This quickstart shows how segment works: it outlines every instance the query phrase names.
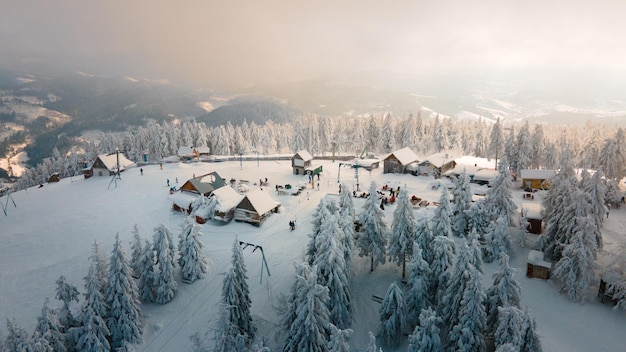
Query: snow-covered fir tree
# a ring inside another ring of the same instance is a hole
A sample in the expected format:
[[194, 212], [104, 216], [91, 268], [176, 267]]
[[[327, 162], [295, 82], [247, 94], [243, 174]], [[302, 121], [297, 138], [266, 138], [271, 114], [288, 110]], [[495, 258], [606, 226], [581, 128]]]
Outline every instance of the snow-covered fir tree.
[[309, 264], [309, 265], [313, 265], [317, 252], [317, 237], [320, 231], [320, 228], [323, 222], [327, 220], [330, 215], [328, 201], [325, 197], [320, 200], [317, 206], [312, 215], [313, 218], [312, 223], [313, 224], [311, 232], [309, 235], [309, 241], [306, 248], [305, 255]]
[[520, 351], [522, 346], [522, 337], [524, 321], [524, 313], [518, 308], [514, 306], [508, 306], [506, 307], [498, 307], [498, 323], [494, 335], [496, 348], [506, 344], [511, 344], [518, 351]]
[[445, 236], [438, 236], [434, 238], [433, 245], [433, 261], [430, 266], [431, 273], [430, 276], [430, 297], [432, 297], [434, 307], [442, 307], [441, 301], [446, 289], [451, 272], [456, 256], [456, 251], [455, 242], [451, 239]]
[[328, 352], [350, 352], [350, 347], [348, 341], [353, 333], [353, 329], [339, 329], [332, 324], [330, 327], [330, 339], [328, 348]]
[[407, 312], [402, 291], [395, 282], [392, 282], [383, 300], [379, 311], [381, 323], [376, 337], [381, 341], [381, 343], [391, 347], [396, 347], [400, 345], [404, 330], [407, 325]]
[[181, 269], [182, 278], [186, 282], [192, 282], [198, 279], [202, 279], [207, 271], [207, 261], [202, 252], [204, 246], [200, 240], [200, 228], [195, 221], [187, 220], [184, 225], [181, 233], [179, 236], [179, 243], [178, 247], [179, 253], [178, 263]]
[[384, 220], [384, 214], [378, 205], [376, 193], [377, 189], [376, 183], [372, 180], [369, 190], [369, 195], [365, 202], [363, 209], [359, 216], [359, 220], [361, 224], [361, 228], [358, 239], [356, 243], [359, 250], [359, 257], [370, 256], [371, 260], [371, 265], [370, 270], [373, 271], [378, 265], [386, 263], [386, 251], [387, 237], [386, 239], [387, 226]]
[[61, 332], [66, 333], [71, 327], [75, 326], [74, 318], [71, 312], [71, 305], [72, 301], [79, 302], [79, 293], [76, 287], [67, 281], [66, 275], [61, 275], [56, 282], [56, 291], [55, 298], [63, 303], [59, 311], [59, 321], [61, 325]]
[[457, 321], [450, 332], [447, 345], [451, 351], [480, 352], [487, 350], [483, 333], [485, 328], [486, 316], [484, 304], [485, 298], [485, 294], [482, 289], [481, 277], [479, 272], [470, 264], [465, 273], [465, 278], [467, 281], [463, 290], [458, 312]]
[[373, 332], [369, 331], [368, 334], [368, 343], [366, 348], [366, 352], [377, 352], [379, 351], [376, 344], [376, 338]]
[[29, 351], [31, 347], [31, 340], [28, 335], [26, 331], [22, 326], [18, 324], [14, 317], [12, 320], [7, 318], [7, 336], [4, 345], [5, 350], [13, 352], [14, 351]]
[[492, 125], [490, 136], [488, 149], [487, 156], [495, 159], [496, 167], [498, 167], [498, 160], [504, 157], [504, 149], [505, 139], [500, 119], [498, 116], [496, 123]]
[[422, 252], [420, 246], [415, 246], [411, 262], [409, 266], [409, 276], [407, 282], [406, 300], [407, 322], [409, 327], [412, 327], [418, 324], [419, 316], [418, 314], [424, 309], [429, 308], [431, 304], [430, 294], [431, 282], [430, 284], [431, 271], [429, 265], [422, 257]]
[[517, 136], [516, 144], [514, 149], [515, 151], [515, 163], [512, 163], [511, 169], [515, 174], [519, 175], [521, 170], [530, 168], [532, 162], [533, 156], [533, 147], [529, 124], [526, 120]]
[[433, 262], [434, 258], [433, 242], [435, 237], [431, 229], [431, 219], [427, 217], [422, 217], [416, 220], [415, 231], [413, 236], [415, 245], [417, 245], [421, 248], [422, 252], [422, 257], [430, 264]]
[[136, 287], [132, 278], [130, 267], [126, 258], [125, 252], [119, 238], [119, 234], [117, 234], [114, 246], [111, 254], [110, 261], [108, 284], [105, 301], [108, 308], [106, 324], [110, 331], [110, 340], [111, 348], [121, 348], [127, 344], [140, 344], [142, 341], [143, 319]]
[[69, 333], [78, 351], [88, 351], [101, 352], [110, 351], [110, 346], [109, 342], [110, 332], [105, 321], [108, 307], [106, 305], [104, 295], [101, 293], [100, 282], [97, 277], [97, 262], [92, 260], [87, 276], [85, 278], [85, 298], [78, 317], [79, 322], [78, 327], [72, 328]]
[[463, 234], [459, 234], [460, 236], [465, 237], [469, 236], [472, 230], [475, 230], [479, 237], [483, 238], [488, 231], [491, 220], [491, 215], [489, 212], [485, 199], [483, 199], [472, 203], [467, 211], [466, 211], [468, 223], [468, 232]]
[[597, 225], [597, 230], [595, 233], [598, 248], [602, 248], [603, 243], [600, 229], [607, 213], [608, 213], [608, 209], [606, 205], [606, 187], [603, 180], [604, 176], [602, 170], [597, 170], [587, 184], [583, 184], [582, 187], [583, 191], [590, 196], [590, 214], [594, 219]]
[[484, 258], [485, 262], [490, 263], [500, 256], [500, 253], [505, 253], [510, 254], [512, 251], [512, 244], [510, 239], [508, 222], [504, 217], [500, 217], [494, 223], [493, 221], [489, 231], [486, 235], [486, 244], [484, 250]]
[[472, 200], [472, 191], [470, 185], [470, 181], [469, 177], [464, 170], [460, 176], [454, 180], [453, 198], [451, 222], [452, 226], [452, 233], [460, 237], [463, 236], [469, 231], [468, 209], [469, 210]]
[[596, 240], [592, 235], [596, 225], [594, 219], [590, 216], [575, 218], [576, 229], [569, 239], [569, 243], [564, 246], [561, 259], [556, 264], [553, 273], [554, 278], [558, 279], [564, 285], [562, 289], [571, 300], [584, 302], [592, 300], [594, 295], [591, 289], [591, 285], [595, 279], [593, 270], [597, 266], [595, 262]]
[[344, 235], [338, 225], [336, 216], [329, 214], [329, 218], [322, 223], [319, 233], [316, 239], [318, 241], [316, 258], [313, 266], [317, 268], [317, 276], [319, 284], [328, 288], [329, 300], [328, 299], [329, 320], [332, 324], [341, 329], [349, 328], [352, 317], [352, 301], [348, 276], [349, 271], [346, 264], [341, 241]]
[[441, 342], [439, 325], [442, 325], [442, 319], [430, 308], [421, 310], [419, 317], [419, 323], [415, 328], [412, 335], [409, 336], [409, 343], [408, 352], [439, 352], [443, 350], [442, 342]]
[[156, 293], [155, 298], [155, 303], [164, 304], [172, 300], [177, 290], [177, 284], [174, 273], [175, 262], [174, 258], [175, 254], [174, 250], [173, 237], [169, 228], [162, 224], [154, 228], [153, 241], [153, 249], [155, 252], [157, 267], [154, 277]]
[[463, 298], [463, 293], [470, 278], [470, 269], [476, 270], [474, 266], [472, 254], [467, 244], [462, 244], [453, 267], [449, 269], [445, 291], [438, 303], [438, 309], [443, 319], [445, 324], [452, 328], [458, 323], [459, 314], [461, 307], [461, 302]]
[[509, 256], [505, 253], [501, 253], [499, 259], [500, 267], [500, 271], [493, 275], [493, 285], [486, 290], [486, 302], [485, 302], [487, 317], [487, 333], [494, 333], [498, 325], [498, 307], [515, 307], [520, 308], [521, 289], [519, 284], [513, 277], [514, 270], [509, 265]]
[[138, 269], [140, 270], [138, 283], [137, 283], [139, 299], [143, 302], [148, 303], [154, 302], [156, 289], [155, 284], [155, 279], [154, 266], [155, 262], [154, 253], [152, 246], [146, 238], [143, 248], [142, 246], [142, 253], [138, 265]]
[[[317, 283], [317, 269], [304, 263], [301, 269], [297, 269], [296, 282], [298, 283], [293, 285], [287, 314], [281, 324], [286, 330], [286, 340], [282, 351], [287, 352], [307, 351], [327, 352], [330, 338], [330, 332], [329, 313], [327, 308], [328, 294], [328, 289]], [[298, 292], [293, 291], [294, 288], [299, 288]], [[290, 325], [286, 325], [288, 321], [291, 321]]]
[[66, 346], [66, 336], [62, 332], [60, 323], [57, 315], [57, 311], [49, 307], [49, 300], [46, 296], [42, 309], [41, 314], [38, 318], [37, 324], [35, 328], [35, 334], [45, 339], [53, 351], [63, 352], [67, 351]]
[[514, 203], [512, 194], [513, 184], [511, 175], [506, 157], [504, 157], [498, 164], [498, 174], [495, 179], [491, 182], [491, 186], [486, 193], [485, 202], [486, 209], [491, 216], [491, 220], [495, 220], [500, 217], [504, 217], [508, 222], [508, 224], [513, 224], [513, 215], [518, 206]]
[[388, 253], [392, 261], [396, 262], [398, 265], [402, 265], [402, 277], [405, 278], [407, 260], [410, 260], [413, 253], [413, 249], [415, 228], [415, 220], [413, 208], [409, 198], [407, 188], [402, 188], [398, 197], [396, 208], [393, 214], [392, 228], [390, 229]]
[[520, 351], [527, 352], [542, 352], [542, 347], [539, 335], [537, 331], [536, 322], [529, 309], [526, 307], [524, 310], [522, 332], [522, 343]]
[[434, 213], [433, 217], [431, 221], [431, 227], [432, 231], [435, 236], [441, 235], [446, 236], [452, 236], [452, 225], [451, 221], [452, 213], [452, 208], [450, 204], [450, 197], [447, 189], [444, 185], [442, 188], [442, 193], [439, 199], [439, 204], [436, 209]]
[[142, 240], [140, 236], [137, 224], [135, 224], [132, 231], [133, 236], [133, 240], [131, 243], [131, 255], [130, 264], [134, 278], [139, 278], [141, 270], [140, 271], [139, 264], [140, 258], [143, 251], [142, 244]]
[[483, 253], [480, 246], [478, 233], [473, 229], [468, 236], [467, 239], [468, 244], [471, 256], [471, 262], [476, 269], [481, 273], [483, 273]]
[[[219, 310], [219, 318], [216, 324], [214, 340], [214, 348], [209, 348], [207, 340], [202, 339], [198, 333], [197, 333], [192, 336], [192, 340], [194, 343], [194, 351], [199, 352], [231, 352], [246, 351], [246, 337], [240, 334], [239, 330], [231, 320], [231, 315], [230, 310], [234, 308], [221, 302]], [[228, 272], [227, 277], [232, 274]]]
[[349, 269], [355, 245], [354, 241], [355, 231], [354, 225], [355, 215], [355, 211], [352, 197], [348, 191], [347, 185], [343, 184], [341, 189], [346, 191], [340, 194], [338, 224], [344, 235], [344, 236], [341, 240], [343, 246], [346, 265]]

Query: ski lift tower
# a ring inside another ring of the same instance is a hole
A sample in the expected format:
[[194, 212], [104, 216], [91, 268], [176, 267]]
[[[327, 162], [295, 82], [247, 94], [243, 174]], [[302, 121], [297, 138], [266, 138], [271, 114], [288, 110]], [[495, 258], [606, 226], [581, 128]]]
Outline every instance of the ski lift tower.
[[6, 187], [1, 188], [0, 191], [0, 198], [5, 195], [6, 195], [6, 202], [2, 203], [1, 201], [0, 204], [2, 206], [5, 216], [8, 216], [7, 211], [10, 199], [13, 204], [16, 208], [16, 204], [14, 200], [11, 195], [11, 189], [5, 186]]
[[116, 168], [111, 180], [108, 186], [108, 190], [113, 182], [114, 183], [117, 188], [117, 180], [121, 180], [120, 169], [119, 153], [119, 149], [117, 147], [116, 149]]

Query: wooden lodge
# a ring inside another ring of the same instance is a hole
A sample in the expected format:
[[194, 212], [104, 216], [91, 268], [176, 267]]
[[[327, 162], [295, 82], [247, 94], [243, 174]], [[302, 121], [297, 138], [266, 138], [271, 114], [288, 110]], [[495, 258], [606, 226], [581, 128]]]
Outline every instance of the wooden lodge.
[[197, 195], [202, 195], [208, 197], [212, 195], [215, 190], [222, 187], [226, 185], [224, 179], [216, 172], [213, 172], [203, 175], [190, 179], [183, 184], [180, 188], [181, 192], [191, 193]]
[[83, 174], [86, 179], [92, 176], [111, 176], [117, 173], [118, 169], [118, 161], [119, 163], [119, 172], [123, 172], [128, 168], [134, 167], [135, 163], [127, 159], [122, 153], [116, 152], [117, 153], [103, 154], [98, 156], [94, 162], [83, 170]]
[[520, 172], [520, 177], [522, 180], [522, 188], [527, 189], [548, 189], [550, 179], [554, 177], [557, 173], [553, 170], [539, 170], [521, 169]]
[[240, 222], [246, 222], [258, 226], [268, 217], [272, 214], [277, 212], [281, 204], [273, 199], [268, 191], [260, 189], [248, 192], [246, 195], [237, 206], [234, 211], [234, 220]]
[[395, 151], [386, 156], [383, 160], [383, 173], [410, 173], [409, 166], [410, 165], [418, 162], [418, 156], [409, 148], [407, 147], [402, 149]]
[[301, 150], [292, 156], [291, 160], [292, 164], [293, 174], [298, 175], [305, 175], [314, 176], [322, 172], [323, 170], [321, 165], [314, 165], [312, 156], [309, 152], [305, 150]]
[[529, 233], [537, 234], [539, 235], [543, 232], [542, 225], [543, 218], [541, 214], [541, 204], [537, 202], [536, 203], [527, 201], [523, 201], [520, 212], [522, 217], [526, 217], [529, 224], [527, 229]]

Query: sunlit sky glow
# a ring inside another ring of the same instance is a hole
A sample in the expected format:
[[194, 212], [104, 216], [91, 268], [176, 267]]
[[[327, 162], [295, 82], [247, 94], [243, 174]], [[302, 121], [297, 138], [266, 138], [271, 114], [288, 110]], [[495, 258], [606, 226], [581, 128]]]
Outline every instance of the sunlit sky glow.
[[436, 71], [516, 67], [576, 68], [583, 67], [625, 68], [626, 1], [484, 1], [326, 1], [215, 1], [211, 0], [171, 1], [80, 1], [0, 0], [0, 62], [14, 59], [41, 58], [78, 70], [112, 70], [127, 74], [149, 74], [156, 78], [184, 79], [199, 82], [233, 82], [275, 80], [294, 80], [349, 71], [373, 70], [412, 73]]

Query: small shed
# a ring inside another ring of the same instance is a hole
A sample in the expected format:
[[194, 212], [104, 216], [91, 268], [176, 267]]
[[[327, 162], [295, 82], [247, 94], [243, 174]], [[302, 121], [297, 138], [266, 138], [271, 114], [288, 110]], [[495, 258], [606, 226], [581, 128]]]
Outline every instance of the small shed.
[[246, 194], [246, 195], [236, 207], [234, 213], [234, 221], [245, 222], [258, 226], [268, 217], [273, 213], [276, 213], [281, 204], [273, 199], [268, 191], [257, 189]]
[[622, 274], [616, 271], [609, 271], [601, 274], [600, 278], [600, 282], [598, 290], [598, 297], [602, 303], [608, 302], [615, 305], [619, 302], [613, 296], [613, 294], [610, 289], [611, 286], [616, 284], [622, 280], [625, 280]]
[[118, 169], [118, 159], [119, 161], [119, 171], [122, 172], [129, 168], [136, 166], [135, 163], [127, 159], [122, 153], [117, 152], [115, 153], [103, 154], [98, 156], [90, 167], [83, 169], [83, 172], [86, 179], [92, 176], [111, 176], [117, 173]]
[[173, 203], [172, 207], [174, 211], [181, 212], [185, 212], [189, 214], [192, 212], [192, 204], [197, 200], [197, 196], [187, 193], [179, 192], [175, 192], [171, 197]]
[[353, 162], [359, 166], [359, 167], [364, 169], [368, 171], [379, 168], [380, 160], [378, 159], [360, 159], [356, 158]]
[[224, 179], [216, 172], [212, 172], [207, 174], [203, 175], [190, 179], [183, 184], [180, 189], [182, 193], [183, 192], [190, 193], [207, 197], [211, 196], [215, 190], [220, 188], [226, 185]]
[[549, 279], [552, 266], [552, 263], [546, 260], [543, 252], [535, 250], [530, 250], [528, 255], [527, 266], [527, 277], [534, 278]]
[[529, 224], [527, 229], [529, 233], [538, 234], [542, 234], [542, 221], [543, 219], [541, 213], [541, 204], [537, 202], [523, 202], [520, 210], [521, 216], [525, 216]]
[[549, 182], [557, 173], [553, 170], [541, 170], [521, 169], [520, 172], [520, 176], [522, 180], [522, 188], [527, 189], [549, 189]]
[[191, 161], [196, 155], [196, 153], [193, 147], [184, 146], [180, 146], [182, 147], [179, 147], [178, 152], [177, 154], [181, 161]]
[[409, 168], [408, 170], [409, 165], [418, 161], [418, 155], [409, 148], [408, 147], [395, 151], [386, 156], [383, 160], [383, 173], [409, 173]]
[[309, 152], [305, 150], [301, 150], [292, 156], [292, 162], [293, 174], [300, 175], [305, 175], [307, 170], [308, 170], [312, 167], [312, 163], [313, 157]]
[[53, 173], [48, 179], [47, 183], [59, 182], [60, 180], [60, 174], [58, 173]]
[[210, 148], [207, 146], [203, 146], [199, 147], [195, 147], [197, 148], [195, 149], [196, 153], [201, 160], [208, 160], [210, 156]]

